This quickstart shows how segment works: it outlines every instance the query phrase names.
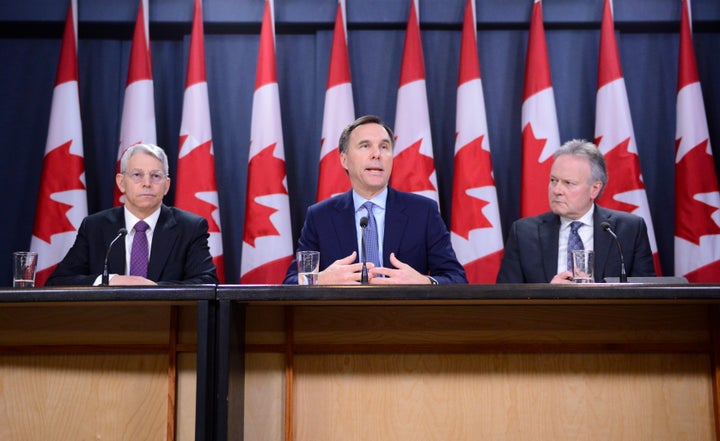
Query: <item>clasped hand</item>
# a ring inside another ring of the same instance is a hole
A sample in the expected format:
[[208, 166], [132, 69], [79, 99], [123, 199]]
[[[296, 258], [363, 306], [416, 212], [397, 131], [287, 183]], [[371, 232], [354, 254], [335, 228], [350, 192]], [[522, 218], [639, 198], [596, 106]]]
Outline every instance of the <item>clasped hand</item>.
[[[395, 253], [391, 253], [389, 261], [393, 268], [377, 267], [372, 263], [367, 262], [368, 276], [368, 280], [370, 284], [430, 284], [431, 282], [427, 277], [418, 272], [409, 265], [404, 263], [395, 257]], [[319, 273], [319, 284], [328, 285], [344, 285], [361, 284], [361, 279], [362, 263], [354, 263], [358, 253], [354, 251], [351, 255], [335, 261], [327, 268]]]

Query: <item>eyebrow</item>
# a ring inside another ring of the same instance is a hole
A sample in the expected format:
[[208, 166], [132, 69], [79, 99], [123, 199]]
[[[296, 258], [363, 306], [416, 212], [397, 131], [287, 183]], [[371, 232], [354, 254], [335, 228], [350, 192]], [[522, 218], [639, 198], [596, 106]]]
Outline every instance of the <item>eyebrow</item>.
[[[363, 140], [359, 140], [357, 144], [369, 143], [370, 141], [370, 139], [361, 139]], [[384, 138], [379, 142], [383, 142], [391, 144], [391, 141], [388, 139], [390, 138]]]

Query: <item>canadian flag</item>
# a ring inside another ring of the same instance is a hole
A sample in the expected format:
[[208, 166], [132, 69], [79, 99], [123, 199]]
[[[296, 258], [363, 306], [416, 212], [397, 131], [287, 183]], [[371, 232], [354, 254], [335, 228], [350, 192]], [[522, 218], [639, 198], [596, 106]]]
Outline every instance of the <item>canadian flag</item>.
[[661, 274], [657, 246], [647, 196], [642, 177], [638, 152], [635, 139], [625, 83], [622, 73], [613, 24], [612, 6], [610, 0], [605, 0], [601, 29], [597, 98], [596, 105], [595, 142], [605, 157], [608, 174], [608, 183], [597, 203], [607, 208], [628, 212], [643, 217], [648, 229], [648, 235], [654, 260], [656, 273]]
[[532, 11], [527, 51], [522, 110], [522, 163], [520, 216], [524, 217], [537, 215], [549, 210], [548, 189], [549, 178], [553, 155], [560, 145], [560, 141], [555, 102], [543, 24], [542, 5], [541, 0], [535, 0]]
[[260, 43], [251, 121], [251, 135], [248, 170], [248, 175], [240, 284], [280, 284], [292, 259], [293, 250], [290, 217], [279, 94], [276, 70], [273, 0], [266, 0], [261, 30]]
[[224, 260], [218, 195], [215, 168], [215, 159], [213, 146], [205, 63], [204, 38], [201, 0], [195, 0], [195, 4], [189, 54], [181, 123], [177, 172], [175, 206], [199, 214], [207, 220], [209, 225], [209, 248], [221, 283], [225, 283]]
[[405, 40], [397, 101], [395, 124], [396, 143], [394, 149], [394, 161], [391, 182], [392, 186], [399, 190], [420, 194], [438, 202], [437, 180], [435, 169], [426, 88], [424, 65], [419, 20], [418, 0], [411, 0]]
[[494, 180], [477, 46], [475, 0], [466, 0], [460, 55], [460, 64], [457, 94], [456, 131], [451, 226], [451, 241], [460, 263], [464, 266], [469, 283], [495, 283], [503, 253], [503, 241], [496, 188]]
[[317, 197], [317, 201], [324, 200], [336, 194], [344, 192], [350, 189], [350, 180], [340, 161], [338, 146], [338, 140], [344, 128], [353, 122], [355, 118], [347, 40], [345, 5], [345, 0], [338, 0], [326, 93], [324, 107]]
[[720, 196], [714, 163], [701, 87], [698, 74], [691, 29], [691, 13], [690, 0], [683, 0], [681, 18], [676, 131], [675, 186], [675, 274], [685, 276], [690, 282], [720, 282]]
[[[127, 81], [122, 112], [119, 144], [116, 171], [120, 172], [120, 160], [126, 149], [135, 144], [140, 143], [156, 144], [156, 134], [152, 71], [149, 35], [148, 0], [141, 0], [138, 11], [131, 48]], [[123, 204], [120, 191], [115, 186], [114, 205], [118, 206]]]
[[43, 286], [52, 272], [73, 244], [79, 225], [88, 214], [85, 178], [83, 143], [80, 111], [78, 81], [77, 32], [77, 1], [72, 0], [69, 5], [62, 42], [59, 62], [53, 94], [48, 132], [42, 169], [40, 190], [38, 197], [30, 249], [38, 253], [38, 259], [35, 286]]

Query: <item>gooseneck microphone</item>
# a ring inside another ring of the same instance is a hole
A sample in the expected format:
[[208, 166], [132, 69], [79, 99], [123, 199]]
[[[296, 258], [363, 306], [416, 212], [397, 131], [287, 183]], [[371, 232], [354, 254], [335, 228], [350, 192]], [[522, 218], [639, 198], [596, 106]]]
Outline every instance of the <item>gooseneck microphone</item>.
[[369, 283], [368, 281], [367, 258], [366, 252], [365, 237], [366, 228], [368, 225], [368, 217], [361, 217], [359, 224], [362, 230], [361, 239], [362, 257], [361, 284], [365, 285]]
[[124, 228], [120, 228], [114, 238], [110, 243], [107, 248], [106, 255], [104, 260], [104, 264], [102, 276], [102, 286], [108, 286], [109, 284], [108, 261], [110, 252], [113, 246], [119, 239], [127, 234], [127, 230]]
[[611, 227], [609, 223], [605, 221], [600, 224], [601, 228], [612, 236], [617, 246], [620, 256], [621, 270], [619, 278], [619, 282], [623, 283], [627, 283], [627, 275], [625, 266], [624, 262], [624, 258], [620, 242], [617, 236]]

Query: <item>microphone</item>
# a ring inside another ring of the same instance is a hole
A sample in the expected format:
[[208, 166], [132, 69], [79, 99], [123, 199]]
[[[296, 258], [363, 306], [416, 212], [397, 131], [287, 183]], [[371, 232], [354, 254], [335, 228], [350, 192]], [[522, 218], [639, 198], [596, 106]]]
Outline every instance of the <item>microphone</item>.
[[620, 256], [621, 270], [619, 278], [619, 282], [623, 283], [627, 283], [627, 275], [625, 266], [624, 262], [624, 258], [620, 242], [617, 236], [611, 227], [609, 223], [605, 221], [600, 224], [601, 228], [612, 236], [617, 246]]
[[365, 239], [365, 234], [366, 228], [368, 224], [368, 218], [363, 216], [360, 220], [359, 224], [362, 230], [361, 238], [362, 256], [361, 284], [365, 285], [369, 283], [368, 278], [367, 261]]
[[113, 240], [109, 244], [107, 249], [106, 254], [104, 261], [104, 267], [102, 275], [102, 286], [108, 286], [109, 284], [108, 261], [110, 252], [113, 246], [119, 239], [127, 234], [127, 230], [124, 228], [120, 228], [117, 233]]

